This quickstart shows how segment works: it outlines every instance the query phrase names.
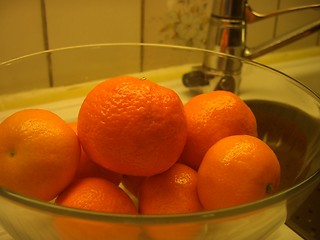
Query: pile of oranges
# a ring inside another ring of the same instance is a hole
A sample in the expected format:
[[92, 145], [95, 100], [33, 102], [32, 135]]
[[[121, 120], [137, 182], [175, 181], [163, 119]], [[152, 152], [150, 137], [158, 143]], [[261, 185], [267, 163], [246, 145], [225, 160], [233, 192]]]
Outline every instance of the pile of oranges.
[[277, 191], [280, 179], [280, 166], [276, 156], [266, 143], [257, 138], [257, 126], [255, 117], [248, 106], [235, 94], [224, 91], [214, 91], [196, 96], [184, 105], [174, 91], [149, 81], [129, 76], [122, 76], [99, 83], [87, 96], [81, 106], [76, 123], [66, 123], [59, 116], [46, 110], [34, 109], [22, 110], [10, 116], [0, 124], [0, 185], [30, 197], [59, 204], [70, 207], [103, 212], [133, 214], [165, 214], [188, 213], [230, 207], [261, 199]]

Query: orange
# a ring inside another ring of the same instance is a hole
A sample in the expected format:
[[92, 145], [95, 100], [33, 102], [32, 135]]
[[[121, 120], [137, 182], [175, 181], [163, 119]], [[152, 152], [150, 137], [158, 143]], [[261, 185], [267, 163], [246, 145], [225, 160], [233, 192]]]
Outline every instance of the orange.
[[[111, 181], [112, 182], [117, 185], [121, 182], [122, 176], [121, 174], [113, 172], [109, 170], [102, 167], [91, 160], [88, 156], [83, 150], [83, 148], [81, 148], [81, 155], [79, 165], [76, 172], [75, 177], [76, 178], [97, 177], [104, 178]], [[68, 124], [71, 126], [71, 127], [75, 132], [77, 135], [77, 124], [76, 122]]]
[[193, 223], [178, 223], [174, 224], [174, 223], [168, 221], [168, 223], [154, 224], [150, 224], [145, 226], [145, 230], [146, 234], [149, 237], [146, 239], [159, 240], [188, 240], [203, 239], [203, 236], [201, 235], [201, 231], [205, 231], [203, 229], [203, 222], [202, 224], [197, 222]]
[[122, 180], [122, 184], [126, 189], [127, 190], [136, 197], [138, 197], [140, 190], [140, 188], [143, 182], [146, 177], [142, 176], [137, 176], [123, 175]]
[[178, 159], [185, 144], [187, 132], [186, 121], [183, 105], [179, 97], [174, 91], [156, 84], [148, 80], [143, 80], [129, 76], [124, 76], [107, 80], [97, 85], [86, 97], [80, 109], [78, 117], [78, 133], [80, 141], [85, 151], [93, 161], [110, 170], [118, 173], [137, 176], [149, 176], [160, 173], [170, 168]]
[[60, 240], [72, 240], [70, 239], [79, 240], [102, 240], [106, 239], [115, 240], [140, 240], [141, 238], [139, 237], [142, 230], [139, 225], [129, 224], [121, 222], [122, 223], [116, 222], [112, 223], [112, 220], [108, 221], [96, 221], [87, 219], [71, 217], [63, 216], [65, 217], [57, 217], [54, 219], [54, 223], [57, 230], [58, 238]]
[[210, 147], [219, 140], [227, 136], [243, 134], [257, 136], [257, 126], [255, 116], [251, 110], [242, 99], [233, 93], [226, 91], [220, 90], [198, 95], [194, 97], [185, 105], [185, 109], [187, 120], [188, 132], [187, 141], [181, 157], [181, 162], [186, 164], [197, 170], [205, 154]]
[[[80, 178], [76, 180], [65, 189], [56, 199], [56, 204], [74, 208], [92, 211], [96, 211], [109, 213], [126, 214], [137, 214], [138, 212], [134, 204], [127, 194], [120, 188], [110, 181], [102, 178], [92, 177], [87, 178]], [[119, 240], [126, 239], [137, 239], [140, 233], [140, 229], [137, 226], [124, 223], [116, 222], [112, 223], [112, 220], [106, 221], [92, 221], [89, 219], [84, 219], [65, 216], [59, 216], [54, 219], [54, 222], [59, 234], [59, 239], [88, 239], [92, 240], [109, 239], [115, 239]]]
[[206, 154], [198, 170], [198, 191], [200, 200], [206, 210], [211, 210], [229, 207], [247, 203], [261, 199], [270, 195], [277, 191], [279, 187], [280, 177], [280, 164], [275, 154], [269, 146], [264, 142], [256, 137], [245, 135], [234, 135], [222, 139], [212, 146]]
[[134, 204], [128, 195], [120, 188], [111, 182], [105, 179], [93, 177], [87, 178], [81, 178], [76, 180], [72, 183], [57, 197], [56, 202], [57, 204], [69, 207], [94, 211], [113, 213], [137, 214], [137, 210]]
[[79, 162], [80, 154], [80, 147], [78, 139], [73, 130], [60, 117], [53, 113], [46, 110], [36, 109], [27, 109], [15, 113], [4, 120], [0, 125], [0, 185], [12, 190], [31, 197], [43, 200], [51, 200], [63, 190], [72, 180], [74, 176]]
[[146, 178], [142, 184], [139, 195], [139, 211], [143, 214], [166, 214], [187, 213], [196, 212], [202, 210], [202, 206], [198, 197], [197, 189], [198, 177], [197, 172], [191, 168], [181, 163], [176, 163], [168, 170], [160, 174]]
[[[160, 174], [148, 177], [144, 180], [140, 188], [139, 197], [139, 210], [141, 214], [179, 214], [196, 212], [203, 210], [203, 208], [198, 197], [197, 189], [198, 177], [196, 171], [186, 165], [180, 163], [176, 163], [168, 170]], [[196, 239], [202, 227], [196, 223], [195, 224], [187, 223], [179, 223], [175, 224], [171, 222], [168, 224], [152, 224], [145, 226], [147, 235], [152, 239], [156, 240], [169, 239], [167, 240], [183, 239], [187, 240]]]

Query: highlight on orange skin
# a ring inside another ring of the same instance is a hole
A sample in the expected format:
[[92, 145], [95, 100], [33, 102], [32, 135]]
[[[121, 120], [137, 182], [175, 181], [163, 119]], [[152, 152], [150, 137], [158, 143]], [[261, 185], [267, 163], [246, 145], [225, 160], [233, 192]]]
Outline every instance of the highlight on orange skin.
[[191, 168], [181, 163], [176, 163], [168, 170], [160, 174], [148, 177], [144, 181], [141, 186], [139, 196], [139, 210], [141, 214], [167, 214], [188, 213], [201, 211], [203, 208], [198, 197], [197, 188], [198, 179], [197, 172]]

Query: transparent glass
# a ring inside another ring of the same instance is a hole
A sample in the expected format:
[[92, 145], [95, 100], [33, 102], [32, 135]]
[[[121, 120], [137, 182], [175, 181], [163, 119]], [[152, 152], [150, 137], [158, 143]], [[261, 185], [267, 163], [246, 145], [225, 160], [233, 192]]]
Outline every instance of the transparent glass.
[[[144, 77], [175, 90], [184, 102], [199, 93], [199, 89], [191, 90], [184, 86], [181, 79], [184, 74], [189, 73], [201, 65], [204, 58], [221, 59], [242, 66], [236, 77], [239, 96], [247, 102], [257, 118], [259, 137], [269, 144], [277, 154], [282, 168], [282, 184], [281, 191], [271, 197], [244, 205], [213, 211], [207, 211], [190, 214], [164, 215], [129, 215], [100, 213], [68, 208], [29, 198], [4, 188], [0, 186], [0, 223], [14, 239], [173, 239], [263, 239], [279, 228], [320, 182], [320, 127], [320, 99], [315, 93], [288, 76], [260, 64], [206, 50], [174, 46], [143, 44], [99, 44], [57, 49], [29, 55], [0, 64], [0, 82], [14, 81], [24, 83], [35, 79], [39, 81], [49, 81], [52, 87], [47, 89], [31, 90], [23, 93], [5, 94], [4, 88], [0, 90], [0, 120], [18, 109], [30, 107], [42, 107], [56, 112], [67, 121], [74, 121], [77, 117], [77, 112], [85, 95], [97, 82], [119, 75], [130, 75]], [[213, 75], [224, 76], [225, 72], [218, 70], [210, 70]], [[202, 91], [210, 91], [212, 87], [209, 83]], [[46, 78], [39, 74], [40, 70], [48, 73]]]

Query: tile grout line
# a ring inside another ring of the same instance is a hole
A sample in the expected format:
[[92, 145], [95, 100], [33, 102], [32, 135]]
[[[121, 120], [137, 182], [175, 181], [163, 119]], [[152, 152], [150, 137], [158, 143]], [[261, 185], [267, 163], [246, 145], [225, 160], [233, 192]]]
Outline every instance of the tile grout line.
[[[273, 34], [273, 38], [275, 38], [277, 34], [277, 31], [278, 19], [279, 21], [278, 16], [275, 16], [274, 27]], [[280, 10], [281, 2], [281, 0], [278, 0], [277, 5], [277, 10]]]
[[[42, 27], [43, 38], [44, 44], [44, 48], [45, 50], [49, 50], [50, 49], [49, 44], [48, 31], [47, 18], [46, 11], [46, 7], [45, 0], [40, 0], [41, 13]], [[52, 70], [52, 64], [51, 53], [47, 53], [46, 57], [48, 69], [48, 74], [49, 86], [51, 87], [55, 86], [54, 85]]]
[[[143, 43], [144, 43], [144, 27], [145, 27], [144, 23], [145, 19], [145, 0], [141, 0], [140, 3], [141, 4], [140, 9], [141, 13], [140, 22], [140, 42]], [[142, 47], [140, 47], [140, 72], [143, 72], [144, 68], [144, 48]]]

